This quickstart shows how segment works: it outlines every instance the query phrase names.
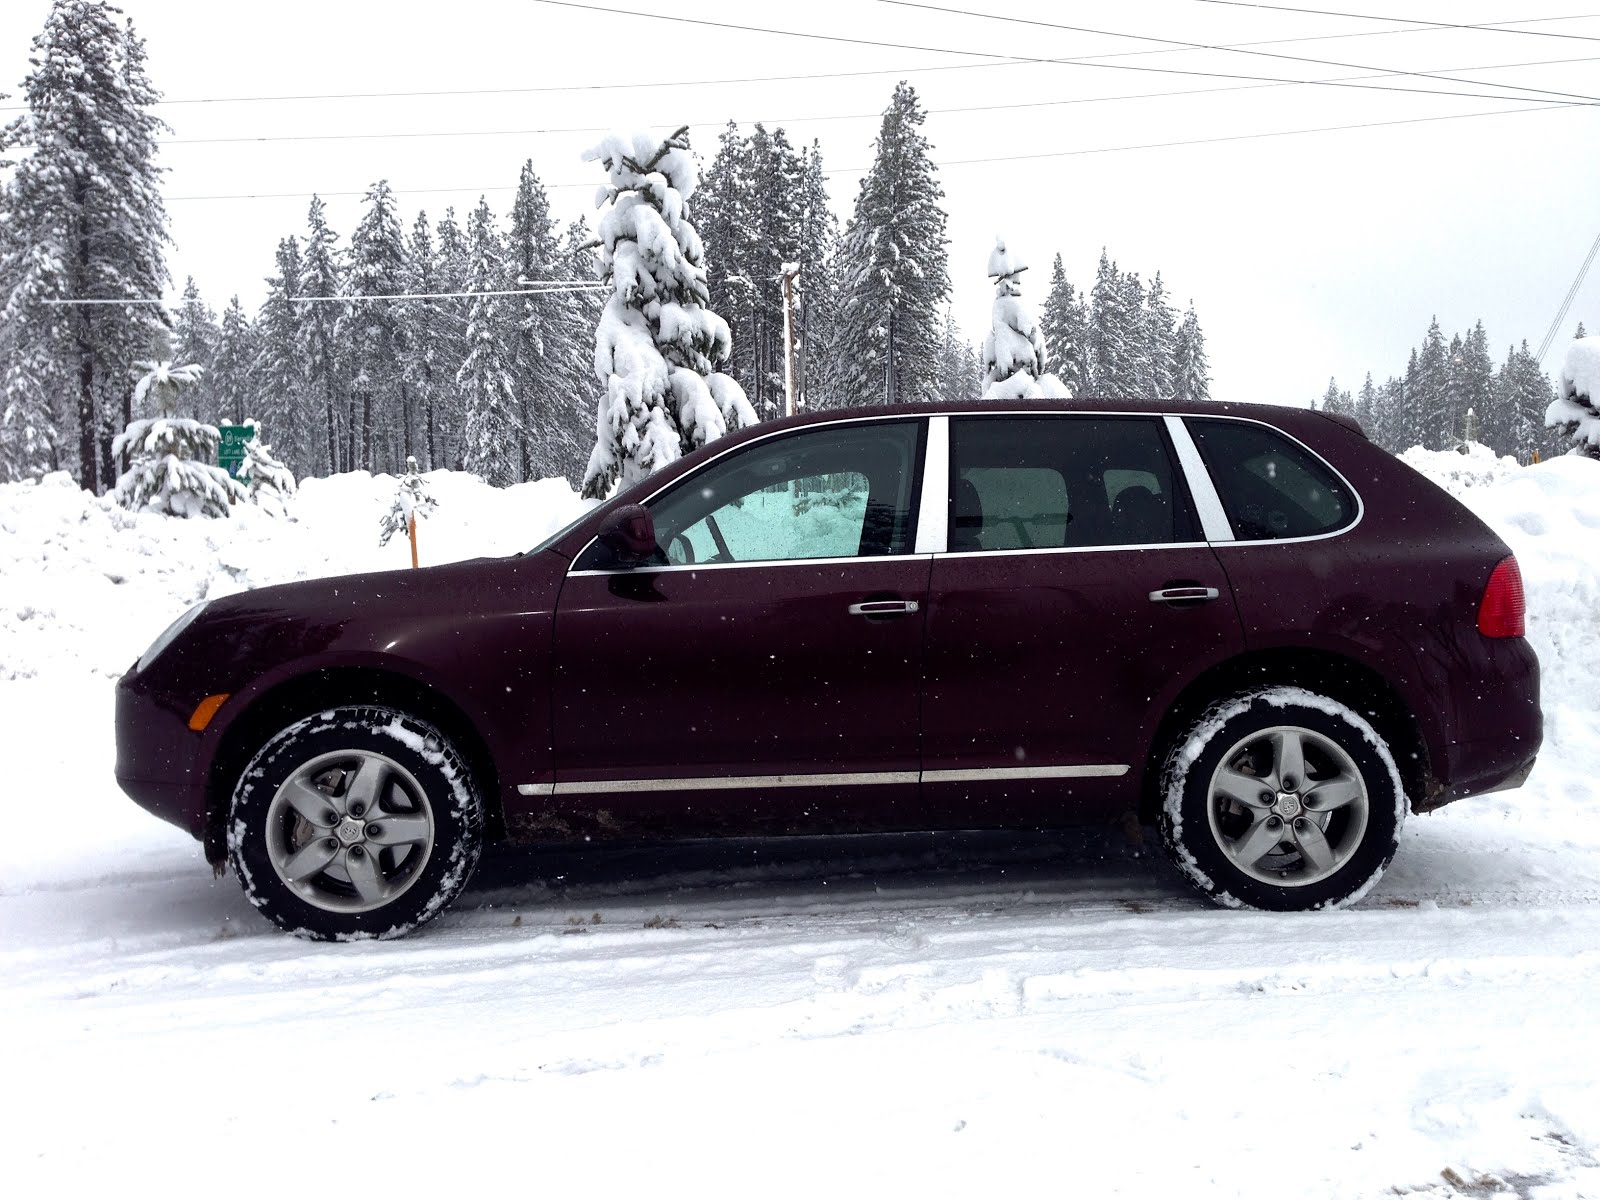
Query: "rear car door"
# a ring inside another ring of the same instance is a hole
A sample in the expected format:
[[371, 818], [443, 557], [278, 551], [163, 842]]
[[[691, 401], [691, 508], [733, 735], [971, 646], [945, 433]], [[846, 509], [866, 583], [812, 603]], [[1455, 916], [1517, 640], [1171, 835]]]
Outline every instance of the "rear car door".
[[665, 559], [658, 565], [625, 569], [613, 565], [598, 542], [579, 555], [562, 588], [555, 621], [553, 705], [554, 779], [540, 785], [552, 830], [588, 828], [599, 834], [781, 832], [894, 828], [917, 824], [918, 706], [930, 556], [912, 554], [925, 420], [902, 418], [803, 427], [738, 447], [647, 501]]
[[948, 549], [935, 557], [931, 581], [924, 708], [924, 801], [934, 826], [1070, 823], [1132, 807], [1155, 725], [1183, 681], [1242, 648], [1240, 624], [1224, 572], [1203, 537], [1163, 418], [1155, 415], [999, 414], [949, 417], [950, 496]]

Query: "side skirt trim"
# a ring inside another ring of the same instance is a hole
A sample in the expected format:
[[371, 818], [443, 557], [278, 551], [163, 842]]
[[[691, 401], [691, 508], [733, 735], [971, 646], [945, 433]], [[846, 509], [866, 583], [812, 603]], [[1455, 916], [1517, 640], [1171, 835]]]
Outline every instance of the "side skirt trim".
[[542, 796], [659, 791], [689, 791], [776, 788], [856, 786], [895, 784], [996, 781], [1002, 780], [1100, 777], [1121, 777], [1131, 769], [1125, 764], [1093, 764], [1083, 765], [874, 772], [604, 780], [519, 784], [516, 791], [525, 796]]

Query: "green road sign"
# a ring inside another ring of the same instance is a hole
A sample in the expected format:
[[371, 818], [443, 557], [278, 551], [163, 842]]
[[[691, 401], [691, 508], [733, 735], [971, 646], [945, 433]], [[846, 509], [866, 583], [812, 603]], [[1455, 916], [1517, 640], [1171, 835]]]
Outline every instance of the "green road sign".
[[245, 458], [245, 445], [255, 434], [254, 426], [223, 424], [219, 426], [221, 438], [218, 454], [219, 458], [219, 465], [225, 468], [231, 477], [237, 478], [239, 468]]

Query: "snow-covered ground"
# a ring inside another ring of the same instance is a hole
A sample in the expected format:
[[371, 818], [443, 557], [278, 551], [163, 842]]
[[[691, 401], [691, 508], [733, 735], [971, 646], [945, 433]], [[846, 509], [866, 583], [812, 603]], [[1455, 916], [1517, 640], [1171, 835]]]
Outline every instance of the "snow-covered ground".
[[[1600, 1196], [1600, 559], [1600, 464], [1567, 458], [1537, 466], [1414, 452], [1410, 459], [1480, 512], [1517, 551], [1528, 589], [1530, 634], [1544, 666], [1548, 742], [1529, 786], [1410, 820], [1393, 870], [1354, 911], [1280, 917], [1212, 909], [1120, 834], [916, 837], [497, 854], [458, 906], [410, 941], [324, 946], [280, 936], [249, 908], [232, 878], [213, 880], [192, 842], [123, 799], [111, 778], [111, 681], [171, 617], [199, 597], [300, 576], [407, 563], [404, 543], [375, 546], [393, 481], [352, 476], [307, 484], [288, 521], [187, 522], [122, 514], [58, 481], [0, 488], [0, 732], [6, 760], [0, 866], [0, 1175], [8, 1195], [141, 1192], [282, 1195], [350, 1187], [414, 1196], [439, 1187], [533, 1195], [1025, 1195], [1201, 1197]], [[578, 501], [559, 480], [494, 492], [466, 477], [431, 477], [440, 508], [419, 534], [424, 562], [521, 549], [577, 513]]]

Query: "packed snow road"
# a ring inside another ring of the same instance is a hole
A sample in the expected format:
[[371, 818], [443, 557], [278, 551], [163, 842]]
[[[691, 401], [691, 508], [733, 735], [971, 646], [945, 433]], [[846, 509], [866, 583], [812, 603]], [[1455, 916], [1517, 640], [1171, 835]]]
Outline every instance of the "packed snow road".
[[[1566, 462], [1528, 470], [1446, 456], [1428, 464], [1513, 543], [1528, 581], [1530, 635], [1544, 665], [1547, 744], [1529, 786], [1409, 821], [1393, 868], [1352, 911], [1286, 916], [1212, 909], [1120, 830], [497, 853], [470, 892], [422, 935], [403, 942], [324, 946], [281, 936], [252, 911], [232, 878], [213, 879], [192, 843], [131, 805], [110, 782], [110, 680], [171, 614], [207, 591], [345, 566], [338, 529], [366, 528], [379, 487], [348, 478], [310, 489], [297, 526], [250, 530], [250, 552], [225, 526], [121, 520], [67, 490], [0, 490], [0, 721], [8, 763], [0, 857], [0, 1176], [15, 1195], [140, 1191], [274, 1195], [354, 1187], [406, 1195], [510, 1188], [531, 1194], [1253, 1196], [1600, 1196], [1600, 679], [1600, 584], [1593, 479]], [[442, 480], [478, 553], [560, 521], [561, 504]]]

